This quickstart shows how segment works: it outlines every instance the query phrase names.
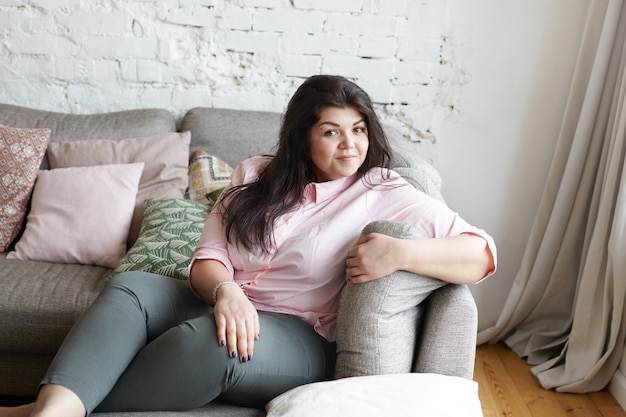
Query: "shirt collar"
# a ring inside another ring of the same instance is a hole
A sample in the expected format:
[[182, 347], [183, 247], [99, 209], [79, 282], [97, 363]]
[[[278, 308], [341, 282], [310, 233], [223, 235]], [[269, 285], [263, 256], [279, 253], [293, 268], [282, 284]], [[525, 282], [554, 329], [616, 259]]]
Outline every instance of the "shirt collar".
[[303, 195], [305, 203], [311, 202], [318, 204], [341, 193], [343, 191], [355, 183], [359, 178], [359, 174], [356, 173], [351, 176], [342, 178], [335, 180], [318, 183], [313, 182], [306, 185]]

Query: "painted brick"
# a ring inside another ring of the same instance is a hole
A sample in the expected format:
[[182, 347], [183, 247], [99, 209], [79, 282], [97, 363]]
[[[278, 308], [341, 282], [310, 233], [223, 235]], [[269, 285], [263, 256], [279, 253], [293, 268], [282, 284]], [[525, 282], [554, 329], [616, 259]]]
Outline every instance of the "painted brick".
[[450, 56], [446, 23], [448, 3], [437, 0], [184, 0], [134, 0], [127, 2], [76, 0], [0, 0], [0, 98], [1, 102], [65, 111], [97, 112], [139, 106], [164, 107], [180, 115], [189, 107], [198, 105], [259, 110], [283, 111], [289, 97], [306, 76], [321, 72], [341, 74], [353, 79], [366, 89], [378, 104], [381, 115], [404, 128], [408, 138], [421, 141], [431, 128], [436, 107], [453, 101], [454, 97], [439, 98], [436, 92], [442, 88], [443, 78], [460, 69], [439, 61], [441, 55]]
[[430, 85], [433, 81], [433, 74], [436, 74], [438, 63], [409, 60], [396, 61], [395, 70], [395, 80], [394, 84], [399, 85], [413, 84]]
[[57, 58], [55, 61], [55, 74], [58, 79], [72, 79], [76, 81], [87, 81], [95, 78], [95, 71], [93, 61], [88, 61], [66, 58]]
[[162, 81], [162, 65], [160, 62], [147, 60], [142, 60], [137, 62], [137, 81], [142, 82], [158, 82]]
[[439, 61], [439, 57], [443, 42], [441, 37], [439, 38], [427, 39], [417, 38], [419, 41], [412, 41], [407, 38], [399, 36], [396, 55], [396, 59], [415, 60], [437, 62]]
[[120, 68], [121, 78], [124, 81], [133, 82], [137, 82], [138, 79], [136, 62], [129, 60], [125, 60], [121, 62]]
[[252, 16], [253, 14], [251, 10], [237, 9], [227, 9], [219, 12], [217, 15], [218, 22], [217, 23], [218, 28], [225, 29], [250, 30], [252, 27]]
[[43, 78], [45, 82], [50, 74], [54, 74], [54, 65], [52, 60], [47, 57], [39, 56], [31, 56], [25, 55], [15, 59], [11, 63], [10, 71], [13, 75], [12, 78], [20, 78], [22, 81], [30, 79], [38, 83]]
[[319, 73], [322, 67], [322, 56], [318, 55], [304, 55], [300, 54], [298, 55], [288, 55], [286, 59], [284, 71], [286, 76], [307, 77]]
[[292, 2], [295, 8], [300, 9], [319, 10], [341, 12], [357, 12], [362, 10], [363, 6], [363, 0], [340, 0], [342, 1], [334, 0], [293, 0]]
[[393, 60], [377, 59], [367, 59], [355, 57], [346, 57], [338, 55], [324, 57], [323, 71], [341, 74], [346, 76], [364, 80], [369, 78], [378, 82], [384, 79], [386, 83], [392, 71], [394, 63]]
[[396, 37], [376, 37], [364, 36], [360, 38], [359, 43], [358, 55], [362, 57], [379, 58], [392, 58], [395, 56], [396, 44]]
[[200, 6], [187, 7], [172, 8], [167, 10], [163, 16], [163, 19], [167, 22], [185, 26], [200, 27], [217, 27], [216, 18], [216, 13], [214, 9]]
[[352, 15], [334, 14], [328, 16], [326, 21], [327, 29], [330, 33], [336, 33], [357, 35], [366, 36], [396, 36], [399, 19], [394, 17], [383, 17], [363, 15]]
[[322, 31], [325, 19], [324, 14], [317, 12], [311, 12], [307, 13], [291, 11], [260, 10], [253, 16], [253, 29], [256, 31], [279, 32], [314, 33]]
[[45, 10], [57, 10], [68, 6], [68, 2], [65, 0], [31, 0], [27, 3], [32, 7]]
[[230, 90], [225, 94], [217, 94], [212, 97], [214, 106], [220, 108], [226, 108], [239, 109], [245, 106], [251, 110], [260, 111], [283, 111], [286, 101], [285, 97], [266, 92], [265, 93], [248, 91], [244, 89], [237, 89], [235, 90]]
[[232, 4], [238, 6], [244, 7], [265, 8], [286, 8], [290, 7], [290, 0], [232, 0]]
[[62, 56], [71, 56], [76, 55], [79, 51], [80, 47], [70, 39], [64, 36], [43, 34], [25, 34], [19, 37], [12, 37], [6, 41], [6, 45], [11, 52], [17, 55], [26, 54]]
[[417, 105], [425, 105], [434, 102], [436, 93], [436, 90], [425, 88], [418, 84], [408, 84], [400, 88], [393, 89], [394, 93], [390, 100], [393, 102]]
[[[177, 3], [184, 4], [187, 6], [200, 6], [213, 7], [219, 4], [221, 0], [184, 0], [184, 2], [174, 2]], [[165, 3], [162, 0], [161, 3]]]
[[75, 83], [67, 87], [67, 98], [72, 112], [85, 113], [91, 112], [89, 103], [93, 101], [106, 103], [102, 111], [112, 111], [114, 108], [125, 109], [137, 108], [137, 89], [131, 86], [127, 86], [124, 88], [120, 88], [114, 84], [105, 84], [97, 86], [84, 83]]
[[155, 106], [155, 103], [172, 103], [173, 93], [170, 87], [166, 87], [168, 88], [150, 86], [149, 88], [146, 88], [140, 91], [138, 95], [138, 104], [140, 108], [151, 108]]
[[175, 90], [173, 93], [173, 103], [176, 107], [189, 109], [195, 107], [211, 107], [211, 101], [210, 90], [206, 87], [196, 87], [192, 88]]
[[67, 27], [70, 33], [82, 33], [89, 31], [89, 34], [127, 34], [131, 26], [132, 20], [131, 16], [125, 13], [91, 13], [81, 12], [83, 13], [59, 14], [56, 20], [62, 26]]
[[110, 58], [131, 59], [152, 58], [156, 57], [158, 50], [158, 44], [156, 39], [128, 37], [94, 37], [84, 40], [81, 50], [81, 55], [93, 58]]
[[248, 31], [231, 31], [226, 34], [224, 41], [224, 47], [228, 50], [239, 52], [257, 53], [273, 55], [278, 55], [280, 48], [281, 38], [280, 34], [274, 33], [267, 33]]
[[108, 82], [113, 84], [119, 81], [120, 77], [120, 65], [119, 61], [115, 60], [108, 60], [101, 59], [93, 61], [94, 78], [91, 78], [103, 82]]
[[311, 55], [315, 54], [320, 55], [324, 55], [331, 51], [334, 53], [341, 53], [350, 56], [356, 56], [359, 48], [358, 39], [355, 37], [340, 35], [331, 35], [322, 33], [320, 34], [299, 34], [289, 35], [285, 40], [286, 52], [294, 54], [298, 53]]
[[0, 91], [15, 101], [2, 100], [2, 102], [11, 103], [28, 103], [28, 106], [33, 108], [63, 112], [68, 108], [68, 104], [66, 100], [65, 87], [52, 84], [48, 80], [38, 81], [30, 79], [28, 83], [24, 83], [23, 80], [7, 79], [0, 80]]

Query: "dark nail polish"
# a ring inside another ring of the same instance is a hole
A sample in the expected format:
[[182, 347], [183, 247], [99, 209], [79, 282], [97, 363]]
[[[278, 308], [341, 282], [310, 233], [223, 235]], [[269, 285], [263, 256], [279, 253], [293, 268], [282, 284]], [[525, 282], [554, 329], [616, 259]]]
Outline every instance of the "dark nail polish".
[[231, 357], [234, 358], [238, 355], [237, 354], [234, 350], [231, 354]]
[[248, 355], [247, 359], [249, 362], [252, 358], [250, 355]]
[[220, 342], [220, 346], [225, 346], [225, 341], [223, 340], [221, 341]]
[[244, 355], [241, 359], [241, 360], [243, 363], [247, 362], [247, 357], [245, 356]]

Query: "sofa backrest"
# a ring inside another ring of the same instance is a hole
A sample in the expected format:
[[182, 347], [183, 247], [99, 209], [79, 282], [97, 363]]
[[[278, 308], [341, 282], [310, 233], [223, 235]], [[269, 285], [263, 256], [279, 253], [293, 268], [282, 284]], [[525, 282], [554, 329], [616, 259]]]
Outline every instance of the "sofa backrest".
[[[46, 111], [5, 104], [0, 104], [0, 124], [14, 127], [31, 128], [48, 128], [52, 130], [50, 141], [63, 141], [105, 139], [117, 140], [129, 138], [144, 137], [166, 132], [191, 131], [190, 155], [197, 150], [203, 150], [222, 159], [233, 167], [246, 158], [257, 155], [273, 154], [277, 143], [282, 117], [282, 113], [200, 107], [191, 109], [182, 116], [179, 128], [176, 118], [170, 111], [163, 109], [142, 109], [96, 114], [71, 114]], [[386, 132], [394, 151], [393, 167], [415, 186], [433, 197], [441, 199], [441, 177], [432, 165], [420, 157], [415, 145], [406, 140], [397, 130], [390, 126], [384, 126]], [[45, 170], [49, 167], [48, 161], [45, 157], [40, 167]]]
[[191, 131], [191, 153], [200, 149], [219, 157], [233, 167], [243, 160], [251, 156], [273, 154], [278, 138], [282, 115], [274, 112], [248, 111], [199, 107], [189, 110], [182, 118], [179, 131]]
[[[129, 138], [149, 136], [160, 133], [176, 131], [176, 120], [173, 114], [163, 109], [144, 109], [95, 114], [74, 114], [62, 113], [40, 110], [5, 104], [0, 104], [0, 124], [13, 127], [24, 128], [46, 128], [51, 129], [51, 135], [50, 142], [95, 139], [106, 139], [117, 140]], [[44, 169], [48, 168], [48, 161], [45, 157], [40, 166]]]

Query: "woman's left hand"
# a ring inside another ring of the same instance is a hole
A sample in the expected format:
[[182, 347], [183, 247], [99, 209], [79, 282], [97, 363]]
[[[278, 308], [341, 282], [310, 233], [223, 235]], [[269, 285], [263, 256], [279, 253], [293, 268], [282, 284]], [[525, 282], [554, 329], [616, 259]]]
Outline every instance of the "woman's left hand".
[[348, 253], [346, 261], [346, 273], [351, 283], [361, 283], [377, 279], [390, 274], [398, 270], [401, 263], [402, 252], [399, 247], [400, 240], [386, 235], [375, 233], [371, 233], [361, 238], [356, 244]]

